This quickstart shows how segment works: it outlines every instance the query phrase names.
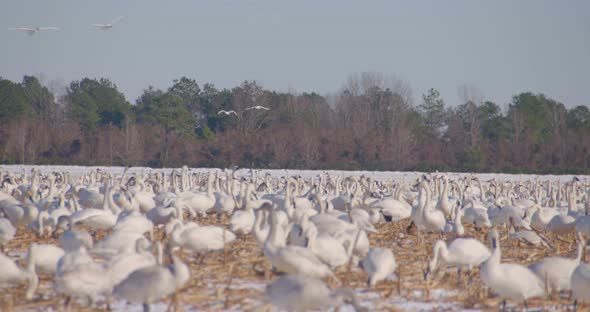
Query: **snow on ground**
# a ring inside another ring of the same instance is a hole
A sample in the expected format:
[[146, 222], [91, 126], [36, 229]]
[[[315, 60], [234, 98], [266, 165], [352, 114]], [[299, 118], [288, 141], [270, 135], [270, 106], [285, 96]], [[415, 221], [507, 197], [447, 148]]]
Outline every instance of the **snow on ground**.
[[[358, 176], [362, 175], [369, 176], [377, 180], [411, 180], [424, 174], [423, 172], [378, 171], [350, 171], [328, 170], [302, 170], [280, 169], [260, 169], [261, 172], [271, 174], [271, 176], [300, 175], [304, 178], [314, 177], [323, 171], [333, 176], [343, 176], [345, 177], [354, 175]], [[38, 166], [28, 165], [1, 165], [0, 171], [16, 173], [22, 173], [23, 168], [28, 171], [34, 167], [45, 173], [57, 171], [62, 172], [66, 171], [76, 177], [97, 169], [115, 174], [120, 174], [124, 172], [125, 167], [118, 167], [96, 166], [92, 167], [82, 166], [50, 166], [42, 165]], [[576, 175], [544, 175], [522, 174], [486, 173], [477, 173], [476, 176], [483, 180], [496, 179], [501, 181], [510, 180], [527, 180], [533, 178], [538, 178], [544, 181], [547, 180], [555, 181], [559, 180], [564, 181], [568, 181], [572, 179], [576, 176], [582, 179], [590, 179], [590, 176]], [[180, 168], [173, 168], [155, 169], [147, 167], [131, 167], [128, 172], [131, 173], [139, 173], [143, 172], [147, 173], [159, 171], [170, 172], [173, 170], [180, 170]], [[188, 168], [192, 172], [206, 172], [218, 170], [223, 170], [216, 168]], [[250, 169], [239, 169], [236, 173], [237, 176], [250, 176]], [[451, 173], [449, 175], [455, 177], [460, 177], [473, 175], [470, 173]]]

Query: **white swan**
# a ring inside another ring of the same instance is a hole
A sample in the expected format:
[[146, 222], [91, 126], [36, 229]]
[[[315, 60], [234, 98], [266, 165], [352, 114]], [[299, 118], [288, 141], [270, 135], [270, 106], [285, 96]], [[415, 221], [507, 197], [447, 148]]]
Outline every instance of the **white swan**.
[[448, 245], [443, 241], [439, 240], [434, 244], [433, 251], [433, 259], [429, 262], [425, 278], [428, 278], [428, 275], [436, 271], [440, 264], [457, 267], [459, 276], [459, 282], [461, 279], [461, 270], [471, 271], [473, 268], [478, 266], [489, 258], [490, 252], [486, 246], [476, 239], [472, 238], [457, 238]]
[[120, 283], [114, 287], [113, 293], [117, 296], [131, 303], [142, 303], [144, 312], [150, 311], [149, 305], [173, 293], [187, 283], [190, 277], [190, 270], [188, 266], [181, 261], [176, 256], [172, 256], [172, 264], [167, 266], [159, 265], [148, 266], [134, 271], [125, 279]]
[[14, 28], [9, 28], [9, 30], [13, 30], [26, 32], [27, 34], [32, 36], [33, 35], [40, 31], [51, 30], [61, 30], [57, 27], [18, 27]]
[[17, 202], [15, 205], [12, 200], [9, 200], [5, 206], [4, 205], [3, 211], [7, 219], [15, 226], [23, 225], [27, 225], [33, 221], [37, 219], [39, 211], [34, 205], [23, 202], [24, 203]]
[[72, 251], [67, 251], [59, 260], [57, 264], [56, 271], [56, 276], [61, 274], [69, 270], [78, 266], [83, 265], [94, 262], [93, 258], [89, 254], [87, 250], [84, 246], [80, 246], [78, 250]]
[[49, 215], [50, 213], [50, 221], [49, 221], [51, 226], [54, 227], [58, 224], [59, 218], [62, 216], [69, 216], [74, 212], [73, 210], [74, 206], [66, 207], [65, 198], [65, 197], [61, 192], [58, 197], [58, 207], [55, 208], [50, 210]]
[[460, 203], [456, 203], [454, 207], [453, 208], [454, 220], [450, 221], [447, 221], [444, 228], [444, 233], [450, 233], [454, 232], [457, 236], [463, 236], [465, 231], [461, 221], [462, 217], [462, 214], [461, 207]]
[[143, 238], [143, 234], [138, 232], [130, 231], [123, 231], [119, 230], [113, 232], [108, 236], [97, 242], [92, 249], [91, 252], [93, 255], [109, 259], [119, 254], [128, 252], [132, 252], [136, 247], [136, 242], [139, 238]]
[[573, 233], [575, 232], [575, 226], [576, 218], [569, 215], [557, 214], [550, 220], [546, 227], [546, 231], [559, 235], [563, 235]]
[[[106, 267], [102, 264], [93, 261], [83, 257], [85, 261], [80, 263], [72, 262], [64, 266], [65, 260], [69, 258], [67, 253], [58, 263], [58, 269], [55, 278], [56, 290], [70, 297], [89, 299], [91, 304], [98, 296], [110, 293], [112, 286]], [[66, 307], [70, 301], [66, 299]], [[82, 246], [81, 250], [85, 250]]]
[[511, 228], [510, 238], [519, 240], [519, 241], [531, 246], [544, 247], [552, 247], [548, 239], [547, 239], [539, 233], [531, 230], [524, 230], [517, 232], [513, 232]]
[[306, 248], [297, 246], [285, 246], [285, 241], [286, 237], [279, 237], [279, 225], [275, 213], [269, 204], [265, 204], [259, 209], [265, 209], [270, 211], [270, 232], [265, 242], [263, 249], [264, 254], [269, 261], [277, 271], [289, 274], [301, 274], [321, 278], [330, 276], [334, 276], [330, 268], [319, 259], [315, 255], [312, 251]]
[[442, 211], [443, 213], [446, 217], [450, 217], [452, 212], [453, 212], [453, 205], [450, 203], [448, 195], [449, 183], [447, 175], [443, 175], [443, 189], [436, 206], [436, 209]]
[[539, 205], [535, 205], [528, 209], [526, 215], [531, 215], [531, 224], [541, 230], [545, 230], [550, 221], [556, 216], [559, 215], [559, 212], [553, 208], [549, 207], [540, 207]]
[[523, 265], [511, 263], [501, 263], [501, 254], [499, 236], [495, 229], [491, 231], [490, 239], [491, 237], [493, 251], [491, 256], [480, 266], [480, 275], [483, 282], [503, 299], [503, 306], [505, 307], [506, 299], [524, 301], [525, 307], [527, 306], [526, 300], [530, 298], [542, 296], [545, 294], [544, 287], [544, 283], [533, 272]]
[[180, 207], [170, 206], [159, 206], [151, 209], [145, 214], [148, 219], [156, 226], [166, 224], [174, 218], [180, 218], [182, 214], [182, 210]]
[[[28, 261], [27, 266], [31, 265], [35, 265], [35, 271], [39, 273], [48, 274], [55, 274], [57, 270], [57, 265], [59, 261], [64, 255], [65, 251], [61, 248], [52, 244], [43, 244], [31, 243], [28, 250], [27, 261]], [[32, 261], [32, 264], [28, 263]]]
[[105, 193], [103, 198], [103, 206], [101, 209], [93, 208], [87, 208], [76, 212], [71, 215], [71, 223], [81, 223], [86, 225], [95, 230], [107, 230], [112, 228], [117, 223], [117, 216], [113, 213], [118, 211], [118, 207], [114, 207], [112, 200], [111, 189], [107, 183], [105, 187]]
[[59, 239], [60, 246], [66, 251], [74, 251], [78, 250], [80, 246], [84, 246], [85, 248], [89, 249], [93, 247], [93, 239], [91, 235], [86, 231], [77, 229], [75, 224], [71, 220], [70, 216], [63, 216], [59, 218], [57, 226], [54, 230], [54, 232], [60, 229], [68, 228], [65, 232], [63, 232]]
[[211, 172], [208, 177], [207, 185], [207, 189], [206, 193], [201, 193], [185, 192], [181, 193], [177, 196], [177, 200], [181, 201], [181, 203], [189, 208], [192, 213], [197, 213], [202, 216], [206, 216], [206, 213], [215, 206], [216, 202], [215, 196], [213, 194], [213, 181], [214, 177]]
[[574, 309], [576, 311], [577, 301], [580, 300], [590, 301], [590, 264], [586, 263], [580, 263], [573, 272], [571, 276], [571, 280], [572, 296], [575, 300], [574, 305]]
[[549, 288], [549, 292], [558, 292], [562, 290], [571, 290], [571, 277], [573, 272], [579, 264], [584, 250], [584, 243], [582, 239], [578, 246], [577, 255], [575, 259], [554, 256], [545, 258], [530, 266], [529, 267], [541, 280], [546, 281]]
[[[132, 252], [127, 252], [116, 256], [110, 259], [106, 264], [107, 269], [111, 279], [112, 284], [115, 285], [119, 283], [129, 276], [129, 274], [138, 269], [158, 264], [158, 260], [149, 250], [149, 246], [150, 244], [148, 240], [142, 237], [136, 241], [136, 249]], [[160, 259], [162, 255], [162, 248], [160, 243], [156, 244], [158, 256]]]
[[296, 311], [323, 310], [334, 306], [338, 306], [345, 302], [350, 302], [356, 311], [367, 311], [359, 303], [353, 290], [351, 289], [339, 289], [334, 292], [322, 281], [316, 278], [303, 275], [288, 275], [280, 277], [266, 287], [266, 295], [273, 305], [288, 310]]
[[112, 29], [115, 24], [119, 21], [125, 17], [123, 16], [119, 16], [109, 23], [103, 24], [98, 23], [96, 24], [92, 24], [92, 26], [96, 27], [102, 30], [105, 30]]
[[0, 218], [0, 252], [4, 252], [5, 247], [4, 246], [6, 243], [13, 239], [16, 233], [16, 231], [14, 227], [10, 221], [8, 219], [4, 218]]
[[153, 223], [141, 213], [137, 211], [127, 211], [120, 214], [117, 219], [117, 222], [113, 228], [113, 231], [131, 231], [143, 234], [146, 233], [153, 233]]
[[259, 110], [269, 110], [271, 109], [263, 106], [257, 105], [255, 106], [254, 106], [244, 109], [247, 110], [254, 110], [252, 109]]
[[[28, 261], [28, 265], [25, 271], [16, 265], [14, 261], [2, 253], [0, 253], [0, 284], [19, 284], [28, 281], [28, 286], [26, 292], [26, 299], [31, 300], [38, 285], [38, 278], [35, 271], [34, 261]], [[34, 255], [28, 254], [31, 256], [34, 258]]]
[[332, 268], [335, 268], [344, 264], [349, 260], [349, 255], [347, 251], [341, 243], [341, 242], [327, 234], [323, 233], [319, 235], [317, 229], [312, 223], [310, 223], [304, 234], [308, 240], [308, 248], [322, 261]]
[[221, 110], [217, 113], [218, 115], [225, 114], [226, 116], [232, 114], [233, 114], [237, 116], [237, 113], [233, 110], [225, 111], [227, 110]]
[[366, 258], [361, 261], [361, 266], [368, 276], [367, 284], [370, 286], [375, 286], [379, 282], [383, 280], [389, 276], [395, 271], [397, 264], [393, 253], [390, 249], [380, 248], [374, 247], [369, 250]]
[[[236, 239], [235, 235], [231, 232], [220, 227], [214, 226], [200, 226], [202, 225], [187, 227], [182, 227], [181, 225], [177, 224], [172, 231], [170, 235], [170, 243], [172, 247], [178, 246], [184, 249], [187, 249], [194, 252], [201, 253], [223, 249], [224, 246], [232, 242]], [[225, 234], [225, 240], [224, 237], [224, 232]]]
[[[230, 214], [237, 208], [238, 204], [237, 200], [234, 193], [234, 188], [233, 177], [227, 171], [226, 176], [226, 187], [227, 193], [223, 192], [218, 189], [217, 188], [214, 194], [216, 201], [214, 208], [216, 212], [221, 213], [225, 213]], [[216, 176], [215, 180], [216, 182], [216, 187], [219, 183], [220, 178]]]
[[423, 182], [419, 185], [421, 191], [425, 192], [426, 196], [424, 204], [420, 206], [422, 216], [420, 220], [421, 222], [419, 225], [426, 231], [438, 233], [443, 232], [446, 222], [446, 218], [444, 213], [440, 210], [435, 209], [431, 204], [431, 192], [429, 187], [427, 183]]
[[249, 199], [250, 195], [254, 190], [254, 186], [251, 184], [249, 184], [246, 190], [246, 194], [243, 201], [242, 210], [235, 211], [232, 216], [230, 220], [229, 229], [237, 234], [245, 235], [250, 233], [254, 224], [255, 218], [254, 209], [259, 207], [255, 207], [253, 203]]
[[267, 210], [263, 209], [258, 209], [255, 213], [255, 222], [253, 226], [252, 232], [256, 241], [258, 244], [258, 246], [262, 248], [270, 232], [270, 225], [266, 222], [267, 218]]

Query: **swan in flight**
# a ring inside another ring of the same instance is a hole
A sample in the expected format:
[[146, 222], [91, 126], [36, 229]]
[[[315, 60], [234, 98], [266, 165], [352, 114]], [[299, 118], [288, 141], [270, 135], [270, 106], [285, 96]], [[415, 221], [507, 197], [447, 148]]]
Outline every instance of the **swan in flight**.
[[257, 105], [258, 106], [254, 106], [244, 109], [246, 110], [250, 110], [254, 109], [259, 110], [269, 110], [271, 109], [263, 106]]
[[91, 25], [102, 30], [107, 30], [113, 28], [114, 25], [122, 19], [125, 17], [123, 16], [119, 16], [111, 22], [106, 24], [93, 24]]
[[13, 30], [22, 31], [26, 32], [28, 35], [33, 35], [40, 31], [49, 30], [60, 30], [59, 28], [55, 27], [33, 27], [35, 28], [27, 27], [19, 27], [15, 28], [9, 28], [9, 30]]
[[216, 114], [220, 115], [222, 114], [229, 115], [233, 114], [237, 116], [237, 113], [233, 110], [228, 111], [222, 110], [221, 110]]

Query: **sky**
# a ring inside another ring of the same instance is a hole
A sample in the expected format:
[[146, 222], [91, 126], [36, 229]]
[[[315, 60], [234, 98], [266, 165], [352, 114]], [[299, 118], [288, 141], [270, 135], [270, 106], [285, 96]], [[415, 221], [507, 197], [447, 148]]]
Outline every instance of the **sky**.
[[[66, 85], [74, 79], [106, 77], [113, 81], [132, 104], [148, 85], [167, 90], [174, 79], [184, 76], [196, 79], [199, 84], [209, 82], [220, 88], [231, 88], [246, 80], [256, 80], [265, 88], [280, 91], [315, 92], [327, 94], [339, 91], [351, 74], [372, 71], [403, 80], [412, 88], [414, 104], [430, 88], [437, 88], [448, 105], [460, 103], [459, 86], [468, 85], [478, 89], [484, 98], [505, 106], [515, 94], [528, 91], [542, 93], [571, 107], [590, 104], [590, 0], [554, 1], [534, 0], [512, 1], [358, 1], [336, 0], [259, 1], [235, 0], [189, 1], [119, 0], [83, 1], [75, 0], [20, 0], [0, 2], [0, 77], [20, 82], [23, 75], [40, 75], [46, 83]], [[23, 26], [59, 26], [61, 31], [47, 31], [31, 36], [8, 28]], [[109, 22], [118, 16], [126, 16], [109, 31], [94, 30], [90, 24]]]

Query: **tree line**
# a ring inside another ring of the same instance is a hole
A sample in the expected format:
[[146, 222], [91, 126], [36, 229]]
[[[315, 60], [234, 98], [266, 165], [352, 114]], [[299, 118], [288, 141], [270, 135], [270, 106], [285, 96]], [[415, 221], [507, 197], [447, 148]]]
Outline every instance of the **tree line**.
[[[9, 164], [143, 165], [153, 167], [188, 165], [198, 167], [227, 167], [235, 165], [244, 167], [367, 170], [442, 170], [488, 172], [590, 173], [590, 111], [586, 105], [568, 109], [565, 105], [542, 94], [524, 92], [514, 96], [503, 110], [498, 104], [484, 99], [475, 87], [464, 86], [459, 89], [461, 103], [447, 104], [436, 89], [428, 89], [414, 104], [410, 87], [402, 81], [389, 78], [377, 73], [363, 73], [350, 76], [339, 92], [325, 96], [314, 93], [279, 92], [265, 89], [255, 81], [245, 81], [237, 87], [220, 89], [209, 83], [199, 85], [194, 79], [183, 77], [173, 81], [167, 91], [149, 87], [131, 104], [112, 82], [107, 78], [74, 80], [61, 93], [52, 91], [35, 77], [25, 75], [20, 83], [0, 78], [0, 163]], [[270, 110], [246, 109], [256, 105], [264, 106]], [[221, 110], [234, 110], [235, 114], [217, 114]]]

